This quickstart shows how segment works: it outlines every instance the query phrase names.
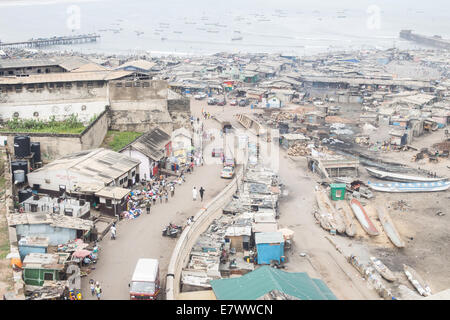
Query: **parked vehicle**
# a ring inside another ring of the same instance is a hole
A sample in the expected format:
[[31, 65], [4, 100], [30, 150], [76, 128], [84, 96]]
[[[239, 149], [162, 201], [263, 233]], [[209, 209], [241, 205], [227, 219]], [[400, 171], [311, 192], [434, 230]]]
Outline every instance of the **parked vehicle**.
[[242, 99], [240, 100], [239, 101], [239, 106], [244, 107], [248, 105], [249, 103], [247, 99]]
[[204, 93], [199, 93], [197, 94], [193, 97], [197, 100], [202, 100], [208, 96]]
[[180, 232], [181, 234], [182, 228], [182, 226], [178, 226], [171, 223], [161, 231], [163, 236], [167, 236], [175, 238], [177, 237]]
[[234, 177], [234, 168], [231, 166], [226, 166], [222, 169], [221, 174], [221, 178], [230, 179]]
[[231, 100], [230, 102], [230, 106], [236, 106], [238, 104], [237, 101], [238, 100]]
[[235, 162], [233, 158], [225, 158], [224, 164], [224, 168], [225, 167], [229, 166], [234, 168], [235, 164]]
[[217, 99], [215, 98], [209, 98], [207, 102], [208, 105], [216, 105], [217, 103]]
[[220, 106], [225, 106], [226, 104], [226, 99], [224, 98], [220, 99], [217, 100], [217, 105]]
[[213, 148], [212, 153], [212, 157], [222, 157], [223, 153], [223, 148]]
[[159, 261], [156, 259], [140, 258], [137, 263], [129, 285], [130, 291], [129, 290], [131, 300], [156, 300], [160, 292], [159, 265]]

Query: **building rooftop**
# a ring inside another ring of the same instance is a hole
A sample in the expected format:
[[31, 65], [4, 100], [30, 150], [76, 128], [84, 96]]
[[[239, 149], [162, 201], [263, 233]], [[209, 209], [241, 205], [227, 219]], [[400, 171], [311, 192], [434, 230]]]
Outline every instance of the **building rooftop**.
[[95, 193], [95, 196], [100, 197], [106, 198], [117, 199], [119, 200], [122, 199], [129, 194], [130, 190], [125, 188], [110, 186], [108, 186], [103, 188], [99, 191]]
[[60, 214], [53, 214], [41, 212], [39, 213], [30, 213], [14, 214], [10, 214], [8, 218], [9, 226], [25, 225], [46, 224], [55, 227], [80, 230], [88, 231], [94, 226], [93, 221], [67, 216]]
[[257, 300], [273, 290], [278, 290], [278, 291], [301, 300], [338, 300], [327, 286], [320, 279], [311, 279], [307, 273], [293, 273], [287, 272], [267, 266], [263, 266], [241, 277], [226, 279], [219, 279], [210, 281], [213, 290], [218, 300]]
[[51, 171], [63, 170], [67, 172], [70, 171], [87, 177], [104, 185], [109, 183], [140, 164], [140, 161], [128, 157], [114, 151], [102, 148], [98, 148], [79, 152], [64, 156], [28, 174], [28, 176], [36, 174], [40, 174]]
[[264, 233], [259, 233], [255, 234], [255, 244], [267, 244], [278, 243], [282, 243], [285, 241], [281, 232], [262, 232]]
[[153, 130], [142, 135], [119, 151], [121, 154], [126, 155], [126, 150], [133, 149], [140, 152], [155, 161], [159, 161], [164, 157], [165, 153], [165, 147], [171, 140], [171, 136], [161, 129], [157, 128]]

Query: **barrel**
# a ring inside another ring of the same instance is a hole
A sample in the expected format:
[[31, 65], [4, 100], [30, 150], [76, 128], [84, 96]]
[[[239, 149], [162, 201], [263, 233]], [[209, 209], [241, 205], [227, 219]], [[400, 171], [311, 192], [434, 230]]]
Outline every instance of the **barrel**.
[[30, 141], [30, 137], [28, 136], [15, 136], [14, 139], [14, 153], [17, 159], [18, 158], [24, 158], [30, 155], [31, 150]]
[[41, 157], [40, 142], [31, 142], [30, 148], [32, 153], [34, 152], [34, 154], [33, 159], [34, 163], [39, 162], [41, 162]]
[[19, 202], [20, 203], [24, 202], [26, 200], [32, 196], [32, 190], [30, 189], [24, 189], [26, 190], [21, 190], [18, 192]]
[[13, 170], [14, 182], [21, 183], [25, 182], [25, 171], [23, 170], [15, 170], [14, 172]]
[[23, 180], [27, 181], [26, 175], [28, 172], [28, 162], [23, 160], [14, 160], [16, 161], [11, 161], [11, 170], [13, 173], [18, 170], [23, 170], [25, 175], [25, 179]]

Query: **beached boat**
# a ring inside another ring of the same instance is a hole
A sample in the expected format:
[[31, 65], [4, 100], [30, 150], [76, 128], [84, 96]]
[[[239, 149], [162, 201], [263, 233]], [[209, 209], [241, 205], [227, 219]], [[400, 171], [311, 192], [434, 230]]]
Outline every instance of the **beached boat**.
[[389, 268], [378, 259], [374, 257], [370, 257], [370, 261], [371, 263], [374, 267], [377, 272], [380, 273], [383, 278], [391, 282], [395, 281], [397, 279], [396, 277]]
[[369, 235], [376, 236], [380, 234], [368, 216], [364, 208], [358, 200], [354, 199], [352, 199], [350, 203], [351, 209], [352, 207], [353, 212], [363, 228]]
[[322, 228], [326, 230], [336, 230], [336, 223], [330, 209], [329, 208], [323, 200], [323, 195], [324, 195], [322, 191], [315, 191], [316, 199], [319, 209], [315, 214], [315, 218], [319, 221]]
[[337, 231], [336, 232], [340, 233], [344, 233], [346, 229], [345, 223], [343, 218], [339, 212], [337, 212], [328, 197], [323, 191], [319, 190], [320, 191], [316, 191], [316, 197], [321, 215], [323, 215], [325, 219], [329, 220], [330, 229], [323, 228], [327, 230], [333, 229]]
[[335, 207], [339, 214], [340, 213], [343, 218], [345, 226], [346, 227], [345, 232], [348, 236], [353, 237], [356, 233], [356, 228], [354, 218], [353, 220], [351, 209], [348, 204], [345, 200], [335, 201]]
[[448, 178], [431, 178], [416, 176], [407, 175], [389, 172], [384, 171], [375, 169], [373, 168], [366, 168], [367, 172], [372, 176], [381, 179], [385, 180], [389, 180], [399, 182], [434, 182], [443, 181], [447, 179]]
[[391, 241], [396, 247], [402, 248], [406, 245], [405, 244], [397, 230], [387, 210], [383, 207], [377, 207], [377, 211], [379, 219], [382, 225], [385, 232]]
[[404, 264], [403, 267], [405, 273], [408, 279], [411, 283], [422, 296], [427, 296], [431, 295], [431, 290], [429, 286], [413, 268]]
[[404, 183], [395, 182], [389, 183], [373, 183], [368, 180], [368, 186], [372, 189], [377, 191], [386, 192], [396, 192], [400, 193], [405, 192], [432, 192], [443, 191], [447, 190], [450, 186], [450, 181], [428, 182]]

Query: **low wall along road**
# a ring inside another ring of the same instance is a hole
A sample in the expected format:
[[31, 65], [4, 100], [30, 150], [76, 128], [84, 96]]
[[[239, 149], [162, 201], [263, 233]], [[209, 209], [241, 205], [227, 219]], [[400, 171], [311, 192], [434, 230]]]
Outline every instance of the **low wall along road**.
[[223, 207], [231, 198], [239, 186], [243, 173], [243, 168], [240, 169], [230, 184], [195, 215], [193, 224], [185, 228], [178, 241], [173, 252], [169, 264], [166, 279], [166, 300], [176, 300], [180, 291], [180, 287], [181, 271], [186, 264], [192, 248], [200, 234], [204, 232], [215, 218], [217, 218], [222, 212]]

